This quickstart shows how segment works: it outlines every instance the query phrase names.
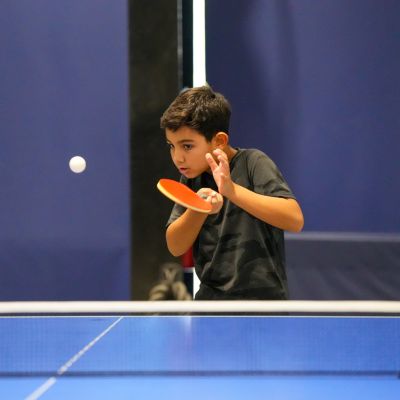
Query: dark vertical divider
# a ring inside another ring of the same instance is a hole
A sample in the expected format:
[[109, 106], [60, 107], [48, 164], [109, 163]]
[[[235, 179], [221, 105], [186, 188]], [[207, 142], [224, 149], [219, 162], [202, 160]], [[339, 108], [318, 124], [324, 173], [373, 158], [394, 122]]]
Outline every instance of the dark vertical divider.
[[176, 96], [180, 90], [179, 77], [180, 67], [178, 53], [178, 8], [176, 0], [129, 0], [129, 50], [130, 90], [131, 175], [132, 255], [132, 299], [137, 300], [147, 299], [149, 289], [157, 280], [161, 264], [171, 259], [165, 244], [165, 225], [173, 204], [166, 199], [156, 190], [156, 184], [159, 179], [165, 177], [178, 179], [178, 174], [173, 165], [166, 147], [164, 134], [159, 127], [160, 116], [167, 106]]
[[193, 0], [181, 0], [181, 15], [182, 17], [181, 22], [182, 30], [181, 28], [182, 36], [182, 87], [192, 87], [193, 83]]

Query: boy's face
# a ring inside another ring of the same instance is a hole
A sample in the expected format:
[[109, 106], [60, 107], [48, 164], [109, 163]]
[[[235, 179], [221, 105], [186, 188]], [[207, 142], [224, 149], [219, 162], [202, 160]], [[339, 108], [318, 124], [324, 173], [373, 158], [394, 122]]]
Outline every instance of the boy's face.
[[166, 139], [169, 146], [172, 159], [175, 165], [181, 174], [188, 178], [194, 178], [210, 169], [204, 154], [214, 151], [215, 147], [213, 140], [209, 143], [204, 136], [197, 131], [188, 127], [184, 126], [173, 132], [172, 130], [166, 129]]

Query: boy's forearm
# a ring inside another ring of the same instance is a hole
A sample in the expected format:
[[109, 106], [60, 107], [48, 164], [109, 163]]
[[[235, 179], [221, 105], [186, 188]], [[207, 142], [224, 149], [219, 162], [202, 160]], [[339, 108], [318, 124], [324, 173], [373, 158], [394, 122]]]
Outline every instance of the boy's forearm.
[[228, 198], [236, 205], [255, 217], [269, 224], [284, 230], [295, 232], [298, 232], [302, 230], [304, 223], [303, 215], [300, 207], [296, 200], [262, 195], [251, 191], [239, 185], [234, 183], [233, 188]]
[[192, 245], [196, 239], [204, 222], [207, 218], [207, 214], [196, 212], [188, 209], [176, 220], [167, 228], [166, 235], [167, 247], [171, 254], [177, 257], [184, 254]]

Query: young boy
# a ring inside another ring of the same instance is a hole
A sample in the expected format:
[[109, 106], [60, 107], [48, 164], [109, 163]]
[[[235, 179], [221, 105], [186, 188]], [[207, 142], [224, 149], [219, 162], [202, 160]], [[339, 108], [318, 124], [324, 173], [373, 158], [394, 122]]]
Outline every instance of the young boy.
[[234, 148], [229, 143], [229, 124], [231, 112], [229, 103], [224, 97], [207, 86], [185, 90], [172, 102], [161, 118], [161, 128], [165, 129], [166, 138], [173, 162], [181, 174], [181, 182], [201, 195], [207, 194], [207, 201], [213, 205], [209, 215], [190, 210], [175, 204], [167, 225], [166, 238], [168, 249], [175, 256], [183, 255], [192, 245], [196, 272], [201, 282], [199, 290], [195, 296], [195, 300], [240, 300], [287, 299], [287, 283], [285, 269], [284, 242], [283, 230], [298, 232], [303, 228], [303, 216], [300, 207], [281, 174], [271, 159], [259, 150]]

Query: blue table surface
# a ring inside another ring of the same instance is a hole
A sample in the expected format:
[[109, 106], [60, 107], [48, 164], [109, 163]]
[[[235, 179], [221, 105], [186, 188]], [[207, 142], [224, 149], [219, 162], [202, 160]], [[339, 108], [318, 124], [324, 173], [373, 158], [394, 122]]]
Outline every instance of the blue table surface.
[[[398, 399], [400, 394], [400, 317], [196, 317], [192, 316], [138, 317], [126, 316], [100, 337], [119, 317], [38, 317], [34, 318], [0, 317], [0, 399], [17, 399], [26, 398], [51, 377], [56, 381], [40, 398], [46, 399], [81, 398], [105, 399], [111, 397], [119, 399], [131, 398], [136, 395], [142, 398], [172, 398], [183, 396], [193, 399], [239, 399], [249, 396], [253, 399], [269, 398], [276, 399], [354, 399], [354, 397], [366, 399]], [[82, 353], [61, 376], [56, 372], [78, 353]], [[84, 350], [90, 342], [91, 348]]]

